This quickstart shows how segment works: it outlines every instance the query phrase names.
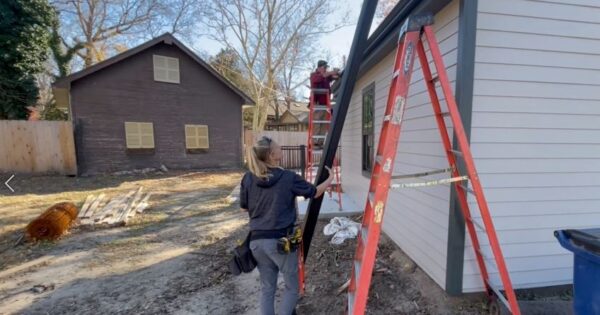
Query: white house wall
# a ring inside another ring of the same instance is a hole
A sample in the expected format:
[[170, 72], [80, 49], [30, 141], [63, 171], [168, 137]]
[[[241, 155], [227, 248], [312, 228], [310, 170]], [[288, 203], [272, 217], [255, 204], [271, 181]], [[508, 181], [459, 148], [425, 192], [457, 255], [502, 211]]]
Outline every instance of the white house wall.
[[[390, 193], [383, 226], [384, 232], [392, 239], [430, 276], [441, 286], [445, 286], [449, 198], [449, 188], [445, 186], [395, 191]], [[401, 138], [395, 165], [395, 174], [406, 174], [447, 167], [447, 162], [424, 82], [418, 59], [416, 59]], [[375, 82], [375, 143], [378, 143], [379, 134], [387, 100], [395, 55], [395, 50], [383, 59], [356, 83], [342, 135], [342, 170], [344, 190], [362, 205], [366, 202], [369, 180], [361, 171], [361, 152], [362, 90]], [[456, 74], [458, 17], [458, 1], [454, 1], [435, 16], [435, 30], [449, 75], [453, 85]]]
[[[555, 229], [597, 227], [600, 218], [600, 0], [544, 1], [506, 0], [480, 0], [478, 6], [474, 92], [471, 140], [473, 153], [486, 194], [513, 282], [517, 288], [538, 287], [570, 283], [572, 279], [572, 254], [560, 247], [552, 234]], [[482, 283], [475, 262], [471, 244], [466, 242], [463, 290], [467, 292], [483, 290]], [[484, 251], [490, 252], [487, 239], [482, 238]], [[492, 267], [492, 279], [499, 284], [495, 267]]]

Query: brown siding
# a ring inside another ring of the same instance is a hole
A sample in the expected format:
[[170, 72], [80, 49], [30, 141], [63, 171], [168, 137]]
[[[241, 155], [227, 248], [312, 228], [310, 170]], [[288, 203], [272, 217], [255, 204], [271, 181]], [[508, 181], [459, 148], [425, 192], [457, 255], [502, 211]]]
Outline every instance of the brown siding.
[[[169, 168], [180, 169], [235, 167], [241, 166], [242, 99], [200, 65], [176, 47], [164, 44], [158, 44], [138, 54], [72, 83], [71, 90], [71, 102], [76, 133], [77, 153], [80, 173], [87, 174], [153, 167], [159, 167], [162, 163]], [[126, 148], [124, 121], [149, 122], [154, 123], [155, 148], [153, 152], [128, 152]], [[154, 82], [152, 54], [180, 58], [180, 84]], [[209, 126], [210, 149], [202, 153], [186, 153], [184, 124], [203, 124]]]

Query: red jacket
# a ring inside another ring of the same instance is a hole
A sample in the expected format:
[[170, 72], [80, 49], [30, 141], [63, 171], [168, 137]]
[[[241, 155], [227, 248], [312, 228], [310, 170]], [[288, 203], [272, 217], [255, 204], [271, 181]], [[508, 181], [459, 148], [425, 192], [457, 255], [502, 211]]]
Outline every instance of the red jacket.
[[327, 89], [329, 92], [329, 94], [315, 93], [314, 97], [317, 104], [325, 105], [330, 94], [330, 87], [331, 83], [334, 79], [330, 76], [331, 77], [324, 77], [320, 72], [314, 71], [316, 72], [311, 73], [310, 79], [310, 83], [311, 89]]

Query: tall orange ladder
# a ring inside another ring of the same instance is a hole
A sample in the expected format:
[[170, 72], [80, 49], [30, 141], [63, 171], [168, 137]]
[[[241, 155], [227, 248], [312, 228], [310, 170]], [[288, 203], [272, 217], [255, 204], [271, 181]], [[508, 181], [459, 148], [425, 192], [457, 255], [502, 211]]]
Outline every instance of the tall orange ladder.
[[[327, 125], [326, 129], [328, 130], [331, 124], [332, 114], [332, 108], [330, 92], [328, 89], [321, 89], [311, 88], [311, 91], [309, 101], [309, 120], [307, 145], [306, 168], [306, 177], [307, 181], [312, 182], [315, 180], [317, 167], [323, 154], [323, 148], [315, 148], [314, 143], [314, 139], [321, 139], [325, 141], [327, 135], [319, 135], [314, 133], [316, 125]], [[334, 189], [337, 195], [337, 202], [340, 210], [342, 209], [341, 180], [338, 157], [336, 157], [333, 162], [333, 170], [335, 175], [335, 179], [331, 186], [328, 189], [329, 197], [332, 198], [332, 189]], [[317, 94], [326, 94], [326, 104], [316, 104], [315, 99]], [[316, 119], [315, 113], [319, 111], [326, 111], [326, 114], [325, 118], [320, 120]]]
[[[456, 190], [469, 235], [471, 239], [486, 292], [491, 301], [497, 304], [499, 299], [514, 314], [520, 314], [519, 308], [479, 178], [474, 163], [470, 148], [450, 85], [440, 51], [431, 26], [434, 18], [430, 15], [409, 17], [401, 29], [391, 84], [368, 195], [356, 252], [348, 291], [347, 310], [349, 314], [365, 314], [368, 294], [389, 189], [430, 186], [440, 184], [451, 184]], [[440, 170], [411, 175], [393, 176], [393, 169], [414, 61], [418, 54], [435, 116], [450, 167], [445, 170]], [[486, 261], [477, 234], [476, 227], [487, 235], [506, 296], [490, 282]], [[452, 177], [447, 179], [405, 184], [394, 183], [390, 181], [411, 177], [422, 177], [449, 171]], [[467, 199], [466, 193], [474, 194], [483, 222], [483, 227], [472, 218]], [[459, 150], [453, 150], [445, 118], [450, 117]], [[436, 86], [439, 81], [447, 104], [448, 112], [442, 112]], [[438, 77], [433, 77], [423, 41], [427, 42]], [[467, 174], [460, 174], [457, 164], [458, 158], [463, 158]], [[461, 183], [470, 181], [472, 189]]]

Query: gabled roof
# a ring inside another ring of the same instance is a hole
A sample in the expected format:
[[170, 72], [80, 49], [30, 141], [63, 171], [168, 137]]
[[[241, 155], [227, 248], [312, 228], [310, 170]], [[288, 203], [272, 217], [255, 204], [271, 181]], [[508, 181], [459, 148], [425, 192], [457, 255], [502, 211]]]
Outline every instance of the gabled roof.
[[162, 35], [144, 43], [96, 64], [83, 70], [74, 73], [68, 76], [58, 79], [53, 85], [57, 87], [68, 88], [72, 82], [87, 76], [137, 54], [158, 44], [163, 43], [175, 46], [187, 54], [191, 58], [212, 74], [234, 92], [243, 99], [246, 104], [254, 104], [254, 101], [246, 94], [229, 81], [182, 43], [169, 33], [166, 33]]

